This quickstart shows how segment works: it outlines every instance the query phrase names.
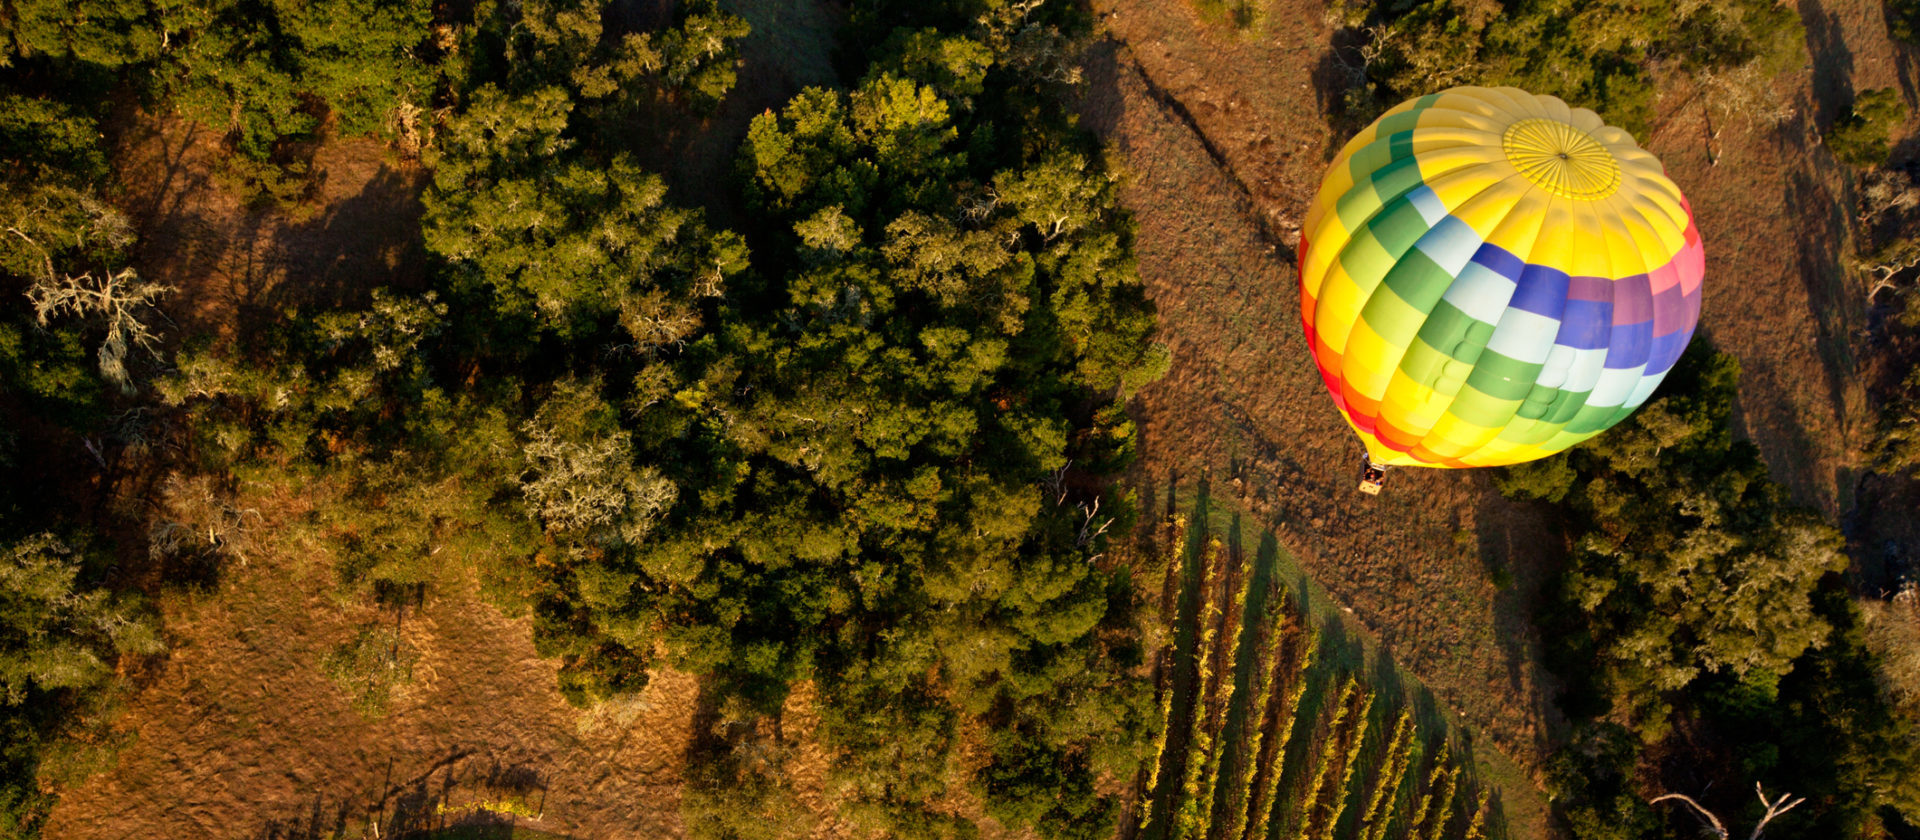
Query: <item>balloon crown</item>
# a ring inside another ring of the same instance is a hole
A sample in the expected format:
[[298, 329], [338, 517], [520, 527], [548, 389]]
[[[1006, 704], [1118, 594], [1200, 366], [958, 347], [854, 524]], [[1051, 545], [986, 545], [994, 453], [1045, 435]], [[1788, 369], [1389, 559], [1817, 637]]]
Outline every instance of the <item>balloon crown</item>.
[[1560, 120], [1545, 118], [1530, 118], [1513, 123], [1503, 134], [1502, 146], [1508, 161], [1532, 182], [1559, 197], [1587, 201], [1603, 199], [1613, 194], [1621, 184], [1621, 172], [1617, 160], [1606, 147], [1586, 132]]

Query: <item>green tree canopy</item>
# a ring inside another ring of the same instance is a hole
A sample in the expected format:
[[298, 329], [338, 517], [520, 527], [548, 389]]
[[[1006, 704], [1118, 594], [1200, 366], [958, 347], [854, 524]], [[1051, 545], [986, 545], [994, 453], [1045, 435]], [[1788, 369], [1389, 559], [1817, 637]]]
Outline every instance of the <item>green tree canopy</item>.
[[1665, 64], [1698, 75], [1726, 74], [1742, 67], [1760, 86], [1777, 73], [1796, 68], [1804, 59], [1804, 34], [1795, 9], [1767, 0], [1736, 0], [1708, 3], [1640, 3], [1617, 0], [1426, 0], [1422, 2], [1342, 0], [1333, 7], [1338, 18], [1351, 27], [1367, 29], [1373, 42], [1361, 72], [1373, 90], [1360, 92], [1367, 101], [1348, 103], [1366, 120], [1395, 102], [1461, 84], [1510, 85], [1596, 110], [1610, 122], [1644, 137], [1654, 117], [1654, 65]]
[[99, 703], [116, 678], [119, 657], [157, 653], [162, 647], [157, 629], [141, 602], [83, 583], [83, 557], [52, 534], [42, 533], [0, 544], [0, 734], [0, 832], [0, 836], [31, 836], [51, 801], [41, 793], [40, 766], [44, 752]]
[[1610, 697], [1633, 703], [1651, 732], [1659, 733], [1665, 700], [1706, 673], [1722, 673], [1756, 686], [1773, 686], [1806, 649], [1821, 644], [1831, 628], [1814, 610], [1811, 595], [1823, 576], [1846, 567], [1840, 535], [1811, 512], [1791, 507], [1750, 442], [1734, 440], [1729, 417], [1739, 378], [1739, 362], [1697, 340], [1663, 386], [1661, 395], [1614, 429], [1570, 454], [1566, 468], [1551, 461], [1514, 468], [1504, 486], [1527, 496], [1565, 497], [1575, 538], [1573, 563], [1564, 578], [1562, 597], [1579, 614], [1577, 637], [1592, 641]]
[[[1153, 318], [1130, 262], [1130, 223], [1119, 209], [1105, 161], [1055, 113], [1002, 135], [1001, 120], [1035, 105], [1038, 89], [1010, 58], [1013, 38], [906, 28], [853, 90], [806, 89], [780, 110], [756, 118], [739, 154], [746, 200], [759, 211], [729, 282], [700, 288], [681, 270], [613, 266], [555, 273], [566, 282], [538, 293], [573, 309], [572, 327], [556, 334], [574, 347], [593, 335], [632, 344], [546, 396], [537, 427], [575, 456], [531, 461], [525, 477], [580, 475], [563, 494], [528, 486], [541, 510], [550, 499], [605, 499], [609, 518], [648, 501], [645, 530], [616, 540], [566, 524], [568, 517], [541, 514], [555, 551], [537, 563], [536, 632], [544, 651], [562, 657], [564, 684], [578, 700], [633, 689], [653, 666], [657, 648], [671, 665], [705, 675], [742, 715], [775, 714], [797, 680], [819, 684], [822, 738], [841, 754], [831, 777], [843, 814], [890, 836], [954, 836], [972, 827], [927, 807], [956, 774], [956, 745], [965, 726], [1019, 732], [995, 758], [1007, 771], [977, 784], [1012, 819], [1050, 832], [1111, 820], [1113, 804], [1092, 792], [1095, 768], [1121, 776], [1137, 765], [1151, 700], [1126, 671], [1139, 663], [1131, 586], [1101, 558], [1104, 530], [1131, 515], [1125, 500], [1078, 487], [1126, 459], [1132, 429], [1111, 402], [1122, 382], [1165, 367], [1148, 342]], [[566, 165], [596, 135], [557, 110], [533, 153], [507, 153], [537, 170]], [[707, 265], [729, 235], [695, 223], [672, 236], [624, 237]], [[1072, 756], [1060, 771], [1075, 779], [1055, 808], [1017, 806], [1044, 756]], [[455, 259], [502, 288], [517, 269]], [[621, 201], [578, 202], [598, 232]], [[645, 314], [618, 299], [622, 285], [658, 303]], [[501, 291], [502, 312], [514, 312], [516, 291]]]
[[1826, 144], [1836, 159], [1860, 168], [1869, 168], [1886, 163], [1890, 151], [1889, 134], [1906, 119], [1907, 109], [1897, 89], [1890, 87], [1864, 91], [1858, 94], [1847, 113], [1840, 116], [1828, 129], [1825, 136]]

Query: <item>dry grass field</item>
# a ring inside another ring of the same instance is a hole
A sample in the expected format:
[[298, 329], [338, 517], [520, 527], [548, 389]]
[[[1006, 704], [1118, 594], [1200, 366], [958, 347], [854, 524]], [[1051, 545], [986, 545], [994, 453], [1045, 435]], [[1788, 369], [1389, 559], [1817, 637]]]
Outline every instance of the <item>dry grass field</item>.
[[[557, 664], [534, 654], [527, 620], [508, 619], [480, 600], [476, 585], [455, 565], [421, 608], [385, 613], [336, 597], [332, 557], [300, 536], [296, 522], [308, 505], [325, 500], [325, 487], [306, 487], [295, 496], [277, 488], [258, 488], [241, 503], [262, 513], [266, 541], [245, 565], [230, 564], [213, 588], [171, 595], [162, 604], [172, 648], [163, 669], [137, 694], [123, 720], [134, 736], [113, 770], [65, 793], [45, 830], [46, 838], [201, 837], [302, 838], [383, 833], [459, 820], [465, 805], [514, 797], [536, 809], [538, 828], [575, 836], [649, 838], [677, 832], [681, 754], [696, 712], [697, 682], [688, 676], [662, 672], [632, 704], [585, 714], [568, 706], [555, 688]], [[383, 716], [358, 712], [320, 667], [327, 653], [369, 621], [400, 625], [403, 643], [417, 653], [411, 681], [401, 686]]]

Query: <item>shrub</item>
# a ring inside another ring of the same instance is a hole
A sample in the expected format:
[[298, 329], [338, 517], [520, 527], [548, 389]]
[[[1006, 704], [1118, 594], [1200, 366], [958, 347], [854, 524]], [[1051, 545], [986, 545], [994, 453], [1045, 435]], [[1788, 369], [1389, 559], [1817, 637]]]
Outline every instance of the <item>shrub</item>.
[[1859, 168], [1871, 168], [1885, 163], [1890, 152], [1889, 133], [1906, 119], [1906, 107], [1897, 90], [1890, 87], [1864, 91], [1857, 96], [1848, 113], [1837, 119], [1824, 135], [1825, 143], [1836, 159]]

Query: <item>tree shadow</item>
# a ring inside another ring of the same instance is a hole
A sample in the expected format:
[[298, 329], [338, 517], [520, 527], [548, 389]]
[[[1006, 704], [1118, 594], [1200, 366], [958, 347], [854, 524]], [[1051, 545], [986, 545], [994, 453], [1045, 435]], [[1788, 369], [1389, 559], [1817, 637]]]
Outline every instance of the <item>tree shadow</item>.
[[258, 830], [250, 835], [253, 840], [318, 840], [338, 835], [345, 830], [353, 809], [343, 801], [331, 809], [327, 808], [323, 797], [316, 794], [306, 812], [296, 816], [268, 821]]
[[[1889, 31], [1889, 44], [1892, 50], [1897, 81], [1905, 102], [1911, 106], [1920, 100], [1920, 62], [1916, 61], [1916, 46], [1893, 37]], [[1914, 146], [1920, 138], [1906, 138], [1896, 150], [1895, 160], [1910, 159], [1914, 153]], [[1883, 21], [1891, 18], [1890, 3], [1883, 0], [1881, 7]]]
[[271, 317], [288, 307], [317, 305], [333, 308], [365, 302], [372, 287], [420, 288], [426, 280], [427, 256], [419, 231], [424, 210], [421, 197], [426, 181], [421, 173], [382, 165], [354, 196], [329, 204], [319, 216], [307, 221], [282, 226], [273, 231], [266, 259], [267, 266], [279, 276], [271, 288], [251, 301], [255, 307], [249, 315]]
[[1080, 119], [1080, 125], [1103, 139], [1108, 139], [1118, 144], [1123, 152], [1127, 149], [1128, 137], [1120, 130], [1128, 105], [1120, 86], [1122, 46], [1109, 35], [1090, 44], [1083, 53], [1081, 63], [1083, 83], [1077, 90], [1078, 96], [1073, 105]]
[[731, 750], [733, 731], [738, 724], [725, 722], [723, 713], [726, 696], [707, 680], [701, 680], [697, 691], [687, 739], [682, 748], [683, 763], [689, 767], [699, 767], [709, 763]]
[[[166, 131], [167, 121], [144, 116], [136, 107], [119, 107], [106, 128], [117, 146], [136, 147], [151, 143], [159, 144], [159, 165], [143, 167], [146, 173], [160, 172], [157, 182], [138, 186], [138, 190], [147, 193], [127, 208], [136, 219], [146, 223], [144, 227], [165, 226], [187, 211], [187, 196], [212, 188], [211, 175], [208, 168], [193, 166], [189, 159], [193, 147], [213, 139], [210, 130], [194, 122], [182, 122], [183, 129], [170, 138]], [[139, 230], [141, 240], [147, 239], [148, 231]], [[133, 185], [120, 185], [125, 190]]]
[[171, 345], [190, 335], [227, 336], [277, 323], [288, 309], [312, 305], [334, 306], [364, 301], [375, 286], [415, 288], [425, 285], [427, 257], [420, 235], [424, 173], [414, 168], [369, 160], [385, 148], [349, 143], [337, 148], [315, 176], [315, 192], [330, 178], [353, 179], [353, 172], [378, 166], [351, 196], [294, 210], [244, 206], [213, 175], [220, 152], [207, 148], [206, 129], [189, 122], [151, 119], [126, 128], [121, 145], [146, 150], [128, 154], [128, 166], [158, 157], [156, 177], [127, 187], [139, 235], [134, 257], [144, 276], [177, 287], [162, 303], [175, 327], [165, 338]]
[[454, 838], [465, 840], [512, 837], [516, 827], [540, 819], [550, 784], [548, 775], [529, 763], [507, 763], [496, 757], [483, 764], [469, 762], [473, 750], [455, 748], [429, 765], [423, 772], [397, 782], [390, 780], [394, 762], [388, 761], [389, 782], [365, 798], [348, 798], [329, 804], [326, 797], [317, 794], [303, 813], [267, 822], [248, 836], [254, 840], [316, 840], [344, 836], [374, 836], [392, 838]]
[[[1545, 665], [1544, 642], [1535, 620], [1535, 610], [1561, 572], [1567, 559], [1564, 538], [1551, 510], [1538, 505], [1510, 500], [1500, 494], [1490, 479], [1481, 478], [1474, 506], [1473, 548], [1497, 590], [1493, 601], [1497, 641], [1506, 655], [1508, 680], [1516, 695], [1531, 699], [1530, 717], [1543, 722], [1547, 731], [1536, 734], [1536, 745], [1542, 748], [1565, 739], [1570, 725], [1552, 699], [1562, 688]], [[1525, 664], [1533, 663], [1532, 675], [1537, 684], [1528, 692]]]
[[1853, 54], [1845, 42], [1843, 27], [1837, 15], [1831, 12], [1818, 0], [1798, 0], [1797, 6], [1806, 34], [1806, 45], [1813, 69], [1812, 88], [1815, 128], [1824, 129], [1850, 108], [1854, 95], [1852, 84]]
[[[734, 168], [737, 151], [755, 116], [781, 110], [789, 99], [806, 87], [835, 87], [842, 81], [835, 73], [827, 53], [848, 12], [841, 4], [814, 0], [721, 0], [719, 7], [746, 20], [751, 32], [738, 43], [739, 63], [735, 88], [709, 113], [700, 113], [661, 99], [637, 109], [611, 129], [646, 171], [661, 173], [679, 202], [701, 207], [717, 225], [737, 230], [751, 228], [757, 221], [738, 201]], [[662, 24], [671, 20], [671, 12], [653, 8], [635, 16], [635, 22]], [[633, 0], [638, 9], [673, 5], [669, 0]]]
[[[1333, 32], [1329, 49], [1320, 56], [1309, 75], [1319, 110], [1325, 117], [1332, 135], [1337, 138], [1351, 137], [1379, 116], [1360, 53], [1365, 37], [1362, 32], [1344, 27]], [[1344, 142], [1327, 143], [1323, 151], [1323, 159], [1330, 162], [1342, 149]], [[1357, 103], [1364, 103], [1358, 108], [1352, 107]]]
[[1902, 476], [1869, 473], [1863, 477], [1856, 495], [1858, 502], [1847, 518], [1845, 530], [1849, 543], [1848, 555], [1853, 564], [1854, 589], [1866, 597], [1889, 598], [1908, 582], [1920, 582], [1920, 519], [1912, 514], [1920, 508], [1920, 480]]
[[[1791, 381], [1772, 360], [1755, 354], [1740, 358], [1742, 386], [1733, 407], [1732, 424], [1742, 437], [1763, 446], [1773, 479], [1787, 487], [1794, 501], [1838, 518], [1849, 502], [1857, 471], [1839, 458], [1832, 475], [1819, 475], [1818, 468], [1829, 445], [1814, 438], [1815, 433], [1834, 436], [1843, 456], [1849, 419], [1848, 390], [1860, 367], [1849, 338], [1865, 326], [1865, 307], [1851, 298], [1847, 273], [1836, 258], [1837, 248], [1847, 235], [1847, 222], [1841, 207], [1850, 205], [1850, 198], [1834, 196], [1804, 172], [1795, 172], [1785, 185], [1787, 206], [1802, 208], [1796, 227], [1794, 269], [1798, 272], [1809, 299], [1809, 312], [1780, 318], [1813, 318], [1814, 350], [1821, 365], [1823, 393], [1807, 395], [1822, 400], [1834, 419], [1832, 428], [1813, 429], [1797, 415], [1794, 401], [1800, 396], [1780, 387], [1747, 387], [1754, 383], [1783, 384]], [[1703, 324], [1693, 341], [1711, 341], [1711, 330]]]
[[[1868, 328], [1862, 292], [1838, 257], [1838, 244], [1846, 242], [1850, 234], [1849, 210], [1855, 203], [1851, 179], [1844, 179], [1838, 195], [1803, 170], [1795, 170], [1786, 187], [1786, 207], [1800, 208], [1795, 226], [1798, 272], [1805, 286], [1816, 330], [1815, 346], [1826, 380], [1826, 400], [1840, 428], [1834, 431], [1844, 435], [1849, 419], [1848, 392], [1863, 371], [1862, 360], [1855, 355], [1854, 337], [1865, 333]], [[1858, 479], [1858, 470], [1842, 461], [1831, 476], [1816, 477], [1830, 480], [1839, 497], [1821, 500], [1837, 514], [1851, 506], [1850, 494]]]
[[1174, 620], [1173, 656], [1168, 664], [1166, 691], [1173, 693], [1163, 724], [1166, 732], [1162, 762], [1154, 787], [1144, 794], [1149, 816], [1137, 836], [1143, 838], [1165, 837], [1170, 827], [1167, 820], [1171, 802], [1180, 789], [1188, 763], [1189, 734], [1199, 710], [1195, 698], [1199, 659], [1198, 642], [1204, 572], [1201, 561], [1208, 538], [1211, 503], [1209, 481], [1203, 477], [1197, 485], [1180, 564], [1182, 571]]
[[1859, 365], [1853, 354], [1849, 336], [1865, 325], [1848, 316], [1861, 310], [1849, 287], [1847, 272], [1837, 258], [1837, 245], [1847, 240], [1850, 223], [1844, 208], [1854, 205], [1850, 189], [1837, 195], [1805, 171], [1795, 170], [1785, 187], [1785, 206], [1799, 209], [1795, 226], [1798, 273], [1806, 288], [1817, 327], [1816, 343], [1827, 380], [1828, 399], [1837, 416], [1845, 416], [1845, 386], [1855, 375]]
[[610, 35], [650, 31], [664, 27], [671, 23], [675, 12], [680, 4], [678, 0], [615, 0], [606, 6], [603, 15], [604, 30]]

